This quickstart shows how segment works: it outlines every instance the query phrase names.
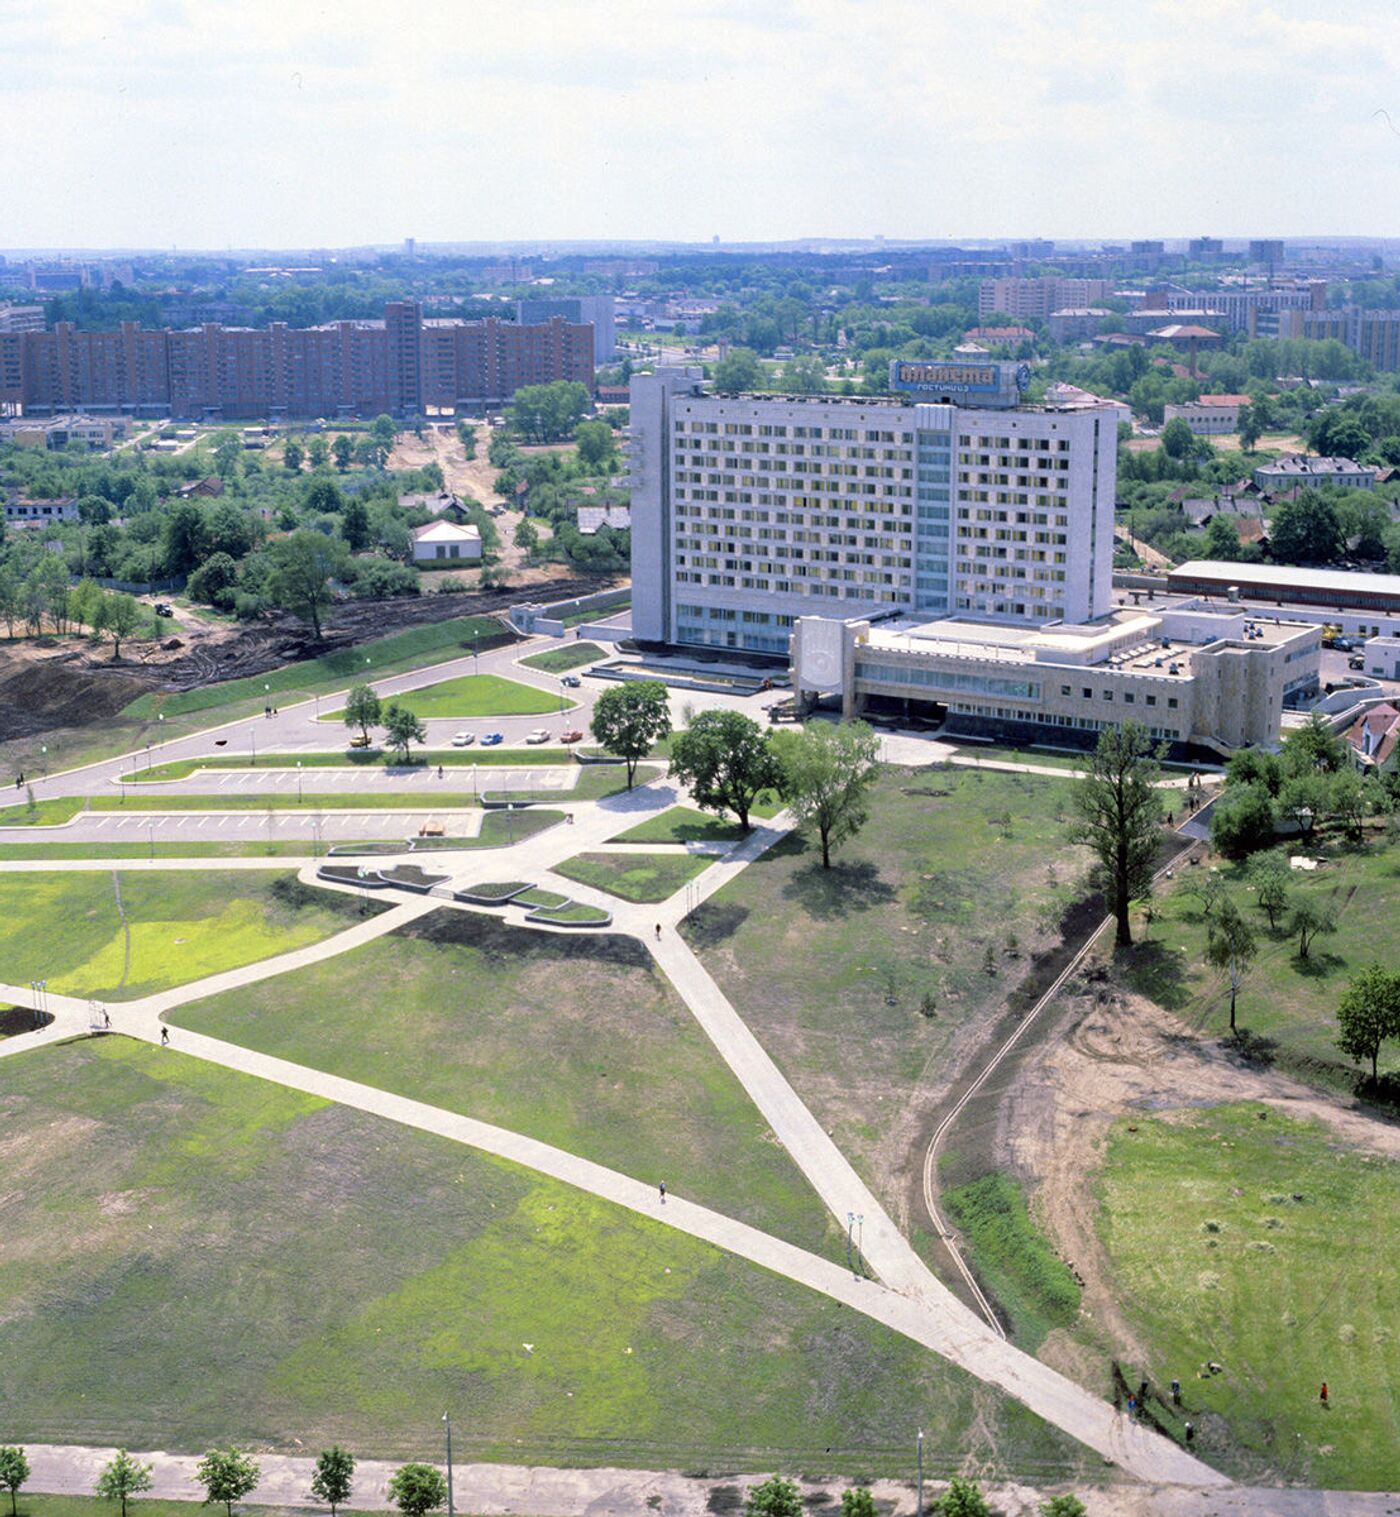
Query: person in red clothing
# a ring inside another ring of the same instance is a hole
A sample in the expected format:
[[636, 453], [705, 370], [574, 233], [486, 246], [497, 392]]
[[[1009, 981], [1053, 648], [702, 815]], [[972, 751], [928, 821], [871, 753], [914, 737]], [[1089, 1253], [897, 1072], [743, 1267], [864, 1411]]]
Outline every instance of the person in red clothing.
[[1329, 1395], [1327, 1383], [1324, 1381], [1321, 1386], [1320, 1395], [1320, 1402], [1325, 1408], [1329, 1403]]

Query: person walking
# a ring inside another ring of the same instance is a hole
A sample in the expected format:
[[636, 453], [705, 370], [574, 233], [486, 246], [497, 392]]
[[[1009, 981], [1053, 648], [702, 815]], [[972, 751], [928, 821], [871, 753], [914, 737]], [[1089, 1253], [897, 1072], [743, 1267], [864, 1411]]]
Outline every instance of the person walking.
[[169, 1046], [170, 1041], [168, 1027], [163, 1025], [161, 1031], [161, 1045], [164, 1047]]
[[1181, 1384], [1178, 1378], [1174, 1378], [1171, 1382], [1171, 1392], [1174, 1406], [1181, 1406]]
[[1188, 1420], [1184, 1425], [1184, 1438], [1187, 1445], [1193, 1443], [1195, 1434], [1194, 1425]]
[[1320, 1394], [1320, 1402], [1325, 1409], [1329, 1404], [1329, 1392], [1327, 1382], [1323, 1381], [1321, 1385]]
[[664, 1180], [660, 1182], [659, 1187], [660, 1200], [663, 1205], [665, 1203], [667, 1191], [667, 1186]]
[[657, 940], [660, 940], [662, 933], [662, 928], [660, 923], [655, 924], [655, 935]]

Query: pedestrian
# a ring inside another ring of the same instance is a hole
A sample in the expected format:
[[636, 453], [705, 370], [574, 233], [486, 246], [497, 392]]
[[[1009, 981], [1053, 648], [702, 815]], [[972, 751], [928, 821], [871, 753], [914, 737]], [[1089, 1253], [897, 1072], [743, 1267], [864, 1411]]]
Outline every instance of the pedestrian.
[[112, 1024], [111, 1023], [110, 1013], [104, 1007], [103, 1011], [104, 1023], [104, 1028], [110, 1030]]
[[1127, 1400], [1127, 1413], [1130, 1420], [1136, 1421], [1137, 1417], [1137, 1401], [1136, 1397], [1130, 1394]]
[[1171, 1392], [1174, 1406], [1181, 1406], [1181, 1385], [1179, 1379], [1174, 1378], [1171, 1382]]
[[1324, 1380], [1321, 1385], [1320, 1396], [1320, 1401], [1323, 1406], [1327, 1407], [1329, 1403], [1329, 1393], [1327, 1384]]
[[163, 1025], [161, 1031], [161, 1046], [169, 1046], [170, 1041], [168, 1027]]
[[444, 775], [444, 769], [441, 763], [438, 767], [438, 776], [439, 780], [443, 779]]
[[666, 1198], [667, 1188], [666, 1182], [663, 1180], [659, 1185], [660, 1200], [664, 1204]]
[[1144, 1377], [1140, 1383], [1138, 1395], [1139, 1403], [1145, 1405], [1148, 1392], [1148, 1380]]
[[1169, 827], [1174, 826], [1174, 813], [1169, 811], [1167, 818], [1167, 823]]
[[1184, 1425], [1184, 1438], [1187, 1445], [1190, 1445], [1194, 1440], [1195, 1432], [1193, 1424], [1188, 1420]]
[[655, 935], [657, 940], [660, 940], [662, 933], [661, 923], [657, 923], [655, 926]]

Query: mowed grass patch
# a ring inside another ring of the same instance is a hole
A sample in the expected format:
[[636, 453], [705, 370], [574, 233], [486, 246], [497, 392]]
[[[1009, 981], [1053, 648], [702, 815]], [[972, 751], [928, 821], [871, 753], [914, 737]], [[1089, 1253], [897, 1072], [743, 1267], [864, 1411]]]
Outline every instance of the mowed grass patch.
[[[492, 674], [474, 674], [451, 679], [398, 695], [381, 697], [384, 704], [395, 704], [424, 719], [558, 714], [561, 700], [553, 693]], [[322, 715], [321, 721], [343, 721], [342, 711]]]
[[[271, 769], [294, 770], [298, 767], [352, 769], [405, 768], [394, 756], [382, 751], [338, 751], [261, 755], [255, 765], [247, 754], [216, 755], [173, 761], [133, 771], [125, 777], [125, 783], [134, 784], [182, 779], [206, 769], [233, 769], [254, 773]], [[412, 749], [410, 767], [479, 767], [560, 765], [574, 762], [569, 751], [540, 747], [520, 748], [473, 748], [436, 750]]]
[[573, 642], [561, 647], [525, 657], [519, 661], [525, 666], [548, 673], [564, 673], [605, 657], [604, 651], [596, 644], [591, 642]]
[[1031, 1217], [1024, 1194], [1014, 1180], [1002, 1173], [992, 1173], [942, 1194], [943, 1205], [966, 1236], [975, 1269], [983, 1285], [1010, 1317], [1015, 1341], [1034, 1353], [1052, 1329], [1072, 1326], [1078, 1318], [1080, 1290], [1068, 1267], [1059, 1259]]
[[[1219, 874], [1227, 893], [1243, 913], [1255, 933], [1258, 951], [1238, 994], [1237, 1021], [1254, 1055], [1313, 1082], [1335, 1089], [1351, 1090], [1370, 1069], [1350, 1062], [1336, 1047], [1336, 1007], [1350, 977], [1372, 961], [1392, 962], [1400, 913], [1400, 844], [1379, 840], [1357, 849], [1328, 843], [1308, 850], [1326, 862], [1315, 872], [1293, 871], [1289, 884], [1289, 902], [1277, 931], [1270, 931], [1266, 914], [1258, 908], [1246, 865], [1218, 862]], [[1155, 903], [1153, 923], [1130, 952], [1117, 960], [1130, 985], [1200, 1029], [1228, 1033], [1229, 981], [1204, 962], [1208, 925], [1199, 900], [1190, 890], [1201, 870], [1179, 870], [1172, 890]], [[1285, 929], [1292, 908], [1307, 899], [1336, 915], [1337, 932], [1316, 937], [1306, 961], [1298, 958], [1298, 937]], [[1383, 1043], [1378, 1067], [1382, 1076], [1400, 1076], [1400, 1043]]]
[[[0, 845], [0, 861], [161, 858], [313, 857], [318, 851], [314, 841], [264, 841], [259, 842], [228, 843], [192, 842], [121, 843], [69, 843], [50, 841], [40, 843]], [[330, 843], [322, 842], [319, 851], [323, 854], [329, 850]]]
[[474, 914], [446, 910], [333, 959], [177, 1009], [171, 1019], [181, 1025], [510, 1128], [652, 1183], [666, 1180], [675, 1192], [816, 1249], [831, 1248], [835, 1230], [827, 1212], [641, 945], [611, 934], [568, 939]]
[[[195, 1452], [232, 1441], [303, 1455], [337, 1440], [363, 1457], [440, 1458], [441, 1407], [454, 1408], [454, 1450], [467, 1458], [566, 1465], [903, 1472], [909, 1460], [900, 1429], [917, 1416], [930, 1454], [947, 1464], [1081, 1476], [1088, 1461], [1066, 1438], [945, 1362], [832, 1302], [663, 1226], [459, 1145], [144, 1044], [113, 1038], [39, 1050], [6, 1060], [0, 1091], [0, 1157], [6, 1188], [5, 1250], [0, 1255], [0, 1356], [6, 1367], [5, 1438], [18, 1443], [94, 1443]], [[157, 1517], [157, 1503], [138, 1501], [133, 1517]]]
[[714, 862], [713, 856], [689, 854], [629, 854], [583, 853], [553, 866], [554, 872], [569, 879], [592, 886], [622, 899], [636, 903], [660, 902], [669, 898]]
[[[1246, 1476], [1265, 1465], [1302, 1485], [1393, 1490], [1400, 1479], [1400, 1339], [1395, 1320], [1400, 1291], [1400, 1164], [1351, 1152], [1326, 1129], [1241, 1105], [1184, 1113], [1172, 1120], [1137, 1120], [1135, 1132], [1122, 1122], [1111, 1133], [1098, 1185], [1099, 1231], [1111, 1263], [1112, 1287], [1135, 1333], [1149, 1344], [1151, 1362], [1140, 1368], [1159, 1386], [1178, 1376], [1201, 1453]], [[1172, 1433], [1180, 1435], [1180, 1420], [1155, 1405]], [[1200, 1375], [1208, 1360], [1223, 1364], [1223, 1373]], [[1329, 1384], [1331, 1410], [1321, 1408], [1321, 1382]]]
[[942, 1063], [966, 1023], [995, 1012], [1024, 972], [1032, 949], [1058, 937], [1059, 918], [1081, 890], [1086, 855], [1065, 842], [1071, 789], [1060, 779], [983, 770], [886, 768], [871, 791], [867, 827], [833, 854], [833, 868], [823, 870], [816, 840], [797, 834], [767, 851], [686, 918], [681, 931], [811, 1108], [891, 1205], [903, 1204], [911, 1100], [937, 1098]]
[[744, 835], [738, 824], [702, 812], [690, 807], [675, 806], [608, 840], [620, 843], [688, 843], [692, 842], [731, 843], [741, 841]]
[[346, 927], [360, 904], [349, 898], [304, 887], [292, 875], [270, 871], [211, 872], [92, 871], [0, 874], [0, 960], [9, 983], [45, 978], [54, 992], [118, 999], [139, 997], [307, 945]]

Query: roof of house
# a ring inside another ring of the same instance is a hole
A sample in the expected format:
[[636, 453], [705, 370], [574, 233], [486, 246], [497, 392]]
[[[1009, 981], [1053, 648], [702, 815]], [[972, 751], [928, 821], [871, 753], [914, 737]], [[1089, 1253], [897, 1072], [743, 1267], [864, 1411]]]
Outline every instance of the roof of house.
[[1310, 477], [1333, 474], [1365, 472], [1368, 467], [1346, 458], [1323, 456], [1315, 457], [1296, 454], [1284, 454], [1272, 462], [1259, 465], [1255, 473], [1272, 473]]
[[415, 542], [445, 543], [479, 540], [481, 533], [475, 525], [458, 523], [439, 519], [414, 529], [411, 534]]
[[1345, 739], [1367, 763], [1379, 766], [1387, 762], [1400, 740], [1400, 710], [1387, 702], [1368, 709], [1345, 733]]
[[577, 524], [580, 535], [593, 535], [603, 526], [616, 530], [625, 530], [631, 527], [630, 508], [624, 504], [611, 506], [579, 506], [577, 514]]
[[1148, 334], [1152, 338], [1173, 339], [1186, 339], [1217, 338], [1221, 335], [1215, 330], [1200, 325], [1172, 323], [1161, 328], [1151, 330]]
[[1204, 406], [1231, 407], [1237, 407], [1250, 404], [1250, 399], [1249, 395], [1231, 394], [1202, 394], [1193, 404]]
[[1335, 593], [1349, 592], [1400, 597], [1400, 575], [1331, 569], [1307, 568], [1274, 564], [1260, 564], [1190, 560], [1169, 571], [1170, 578], [1211, 579], [1228, 584], [1238, 584], [1243, 591], [1276, 584], [1299, 590], [1324, 590]]

